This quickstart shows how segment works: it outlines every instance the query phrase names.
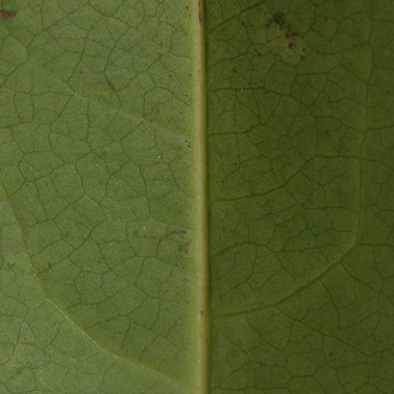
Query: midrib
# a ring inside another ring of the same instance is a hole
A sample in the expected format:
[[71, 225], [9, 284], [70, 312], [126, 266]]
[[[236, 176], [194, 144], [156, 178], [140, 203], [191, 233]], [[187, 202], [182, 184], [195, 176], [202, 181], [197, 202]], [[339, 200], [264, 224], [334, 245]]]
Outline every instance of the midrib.
[[208, 263], [209, 257], [208, 214], [208, 184], [207, 161], [207, 130], [206, 79], [204, 15], [204, 5], [203, 0], [191, 0], [192, 56], [193, 106], [193, 146], [192, 144], [194, 163], [194, 213], [195, 227], [194, 252], [196, 267], [195, 323], [196, 362], [194, 374], [195, 383], [193, 394], [209, 394], [209, 293], [209, 267]]

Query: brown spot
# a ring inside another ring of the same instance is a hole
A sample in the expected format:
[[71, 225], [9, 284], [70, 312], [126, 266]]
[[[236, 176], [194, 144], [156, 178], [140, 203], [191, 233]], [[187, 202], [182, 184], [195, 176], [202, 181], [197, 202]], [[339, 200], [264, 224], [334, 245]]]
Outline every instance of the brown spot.
[[178, 250], [179, 253], [183, 253], [184, 256], [186, 256], [188, 251], [188, 249], [191, 243], [190, 239], [189, 241], [187, 241], [181, 245], [180, 246]]
[[108, 85], [110, 89], [114, 92], [115, 92], [115, 89], [112, 83], [108, 82]]
[[11, 18], [15, 17], [16, 13], [15, 12], [7, 11], [0, 11], [0, 18]]
[[296, 43], [292, 42], [289, 42], [288, 44], [288, 48], [292, 48], [296, 46]]
[[186, 234], [186, 231], [184, 230], [174, 230], [170, 232], [169, 235], [173, 235]]
[[269, 18], [265, 26], [267, 28], [269, 28], [272, 24], [276, 24], [277, 25], [279, 29], [281, 29], [284, 23], [284, 15], [282, 12], [278, 12], [278, 13], [273, 14], [271, 18]]
[[201, 25], [202, 20], [201, 13], [201, 5], [200, 0], [198, 1], [199, 15], [199, 22]]
[[[172, 231], [163, 236], [159, 241], [160, 244], [164, 239], [165, 239], [173, 235], [179, 235], [186, 234], [186, 231], [184, 230], [172, 230]], [[160, 176], [163, 177], [163, 175]], [[176, 203], [175, 204], [176, 206]]]
[[200, 312], [200, 316], [203, 317], [204, 316], [204, 312], [202, 309]]

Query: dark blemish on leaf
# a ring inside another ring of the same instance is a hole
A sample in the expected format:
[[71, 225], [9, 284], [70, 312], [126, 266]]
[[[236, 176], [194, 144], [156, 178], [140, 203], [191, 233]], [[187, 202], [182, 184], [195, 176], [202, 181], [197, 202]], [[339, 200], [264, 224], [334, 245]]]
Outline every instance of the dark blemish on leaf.
[[199, 22], [201, 25], [202, 20], [201, 13], [201, 5], [200, 0], [198, 1], [199, 15]]
[[[182, 235], [186, 234], [186, 231], [181, 229], [179, 230], [173, 230], [168, 233], [162, 237], [159, 241], [160, 244], [164, 239], [165, 239], [171, 236], [176, 235]], [[175, 204], [176, 206], [176, 203]]]
[[202, 309], [200, 312], [200, 316], [203, 317], [204, 316], [204, 312]]
[[110, 89], [114, 92], [115, 92], [115, 89], [112, 83], [108, 82], [108, 85]]
[[191, 243], [190, 239], [189, 241], [188, 241], [184, 243], [179, 247], [178, 252], [180, 253], [182, 252], [185, 257], [187, 254], [188, 249]]
[[11, 18], [15, 17], [16, 13], [17, 12], [7, 11], [0, 11], [0, 18]]
[[271, 18], [269, 18], [265, 26], [267, 28], [269, 28], [273, 23], [277, 25], [280, 29], [283, 27], [284, 21], [284, 15], [282, 12], [278, 12], [274, 14], [273, 14]]
[[241, 25], [244, 25], [245, 27], [245, 21], [244, 23], [242, 20]]
[[330, 351], [329, 356], [331, 357], [333, 355]]
[[292, 48], [296, 46], [296, 43], [292, 42], [289, 42], [288, 44], [288, 48]]
[[184, 230], [174, 230], [170, 232], [169, 235], [173, 235], [186, 234], [186, 231]]

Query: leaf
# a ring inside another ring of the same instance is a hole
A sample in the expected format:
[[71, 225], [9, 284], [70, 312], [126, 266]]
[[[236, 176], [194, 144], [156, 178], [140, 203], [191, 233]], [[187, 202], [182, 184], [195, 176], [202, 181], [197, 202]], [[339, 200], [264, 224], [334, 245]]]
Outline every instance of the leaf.
[[0, 393], [194, 393], [199, 394], [392, 393], [393, 382], [393, 277], [394, 161], [392, 63], [394, 47], [394, 11], [392, 2], [275, 0], [206, 1], [204, 11], [199, 1], [67, 0], [10, 0], [2, 3], [0, 62], [0, 210]]

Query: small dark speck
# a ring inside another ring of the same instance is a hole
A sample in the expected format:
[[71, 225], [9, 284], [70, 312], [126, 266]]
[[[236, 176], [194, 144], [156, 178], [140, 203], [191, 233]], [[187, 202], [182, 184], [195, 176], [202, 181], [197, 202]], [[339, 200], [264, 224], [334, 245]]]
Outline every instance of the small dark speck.
[[334, 355], [330, 352], [329, 355], [330, 356]]
[[115, 89], [112, 83], [108, 83], [110, 89], [114, 92], [115, 92]]
[[306, 58], [304, 56], [300, 56], [300, 59], [303, 60]]
[[296, 46], [296, 43], [292, 42], [289, 42], [288, 44], [288, 48], [292, 48]]
[[236, 73], [237, 71], [237, 70], [233, 68], [232, 71], [232, 72]]
[[245, 25], [245, 21], [244, 23], [242, 20], [241, 25]]

